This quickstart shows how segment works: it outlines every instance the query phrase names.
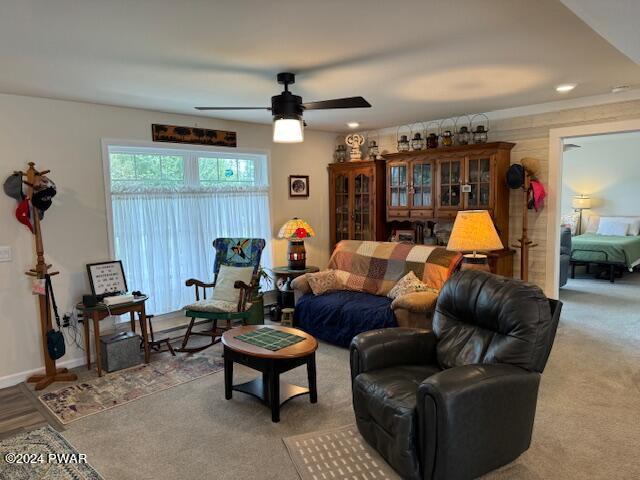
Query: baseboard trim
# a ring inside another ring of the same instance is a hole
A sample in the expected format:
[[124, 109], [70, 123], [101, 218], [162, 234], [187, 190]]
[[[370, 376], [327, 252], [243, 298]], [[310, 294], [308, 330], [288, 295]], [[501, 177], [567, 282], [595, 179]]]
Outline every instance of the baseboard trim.
[[[23, 382], [30, 376], [34, 374], [41, 373], [44, 369], [43, 367], [8, 375], [0, 378], [0, 388], [10, 387]], [[57, 363], [57, 367], [63, 367], [71, 369], [79, 366], [85, 364], [86, 360], [84, 356], [74, 358]]]

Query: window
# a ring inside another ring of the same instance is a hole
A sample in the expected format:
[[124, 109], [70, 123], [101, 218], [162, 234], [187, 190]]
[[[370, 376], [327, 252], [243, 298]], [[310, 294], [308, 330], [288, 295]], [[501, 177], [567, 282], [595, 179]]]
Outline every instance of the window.
[[262, 257], [262, 266], [271, 267], [268, 168], [266, 155], [221, 152], [205, 149], [182, 149], [132, 146], [108, 143], [105, 150], [106, 184], [108, 201], [111, 211], [111, 237], [114, 257], [123, 261], [129, 289], [149, 293], [148, 312], [158, 314], [176, 311], [193, 302], [193, 291], [184, 286], [184, 281], [192, 277], [211, 282], [214, 259], [213, 240], [219, 237], [262, 237], [268, 242]]

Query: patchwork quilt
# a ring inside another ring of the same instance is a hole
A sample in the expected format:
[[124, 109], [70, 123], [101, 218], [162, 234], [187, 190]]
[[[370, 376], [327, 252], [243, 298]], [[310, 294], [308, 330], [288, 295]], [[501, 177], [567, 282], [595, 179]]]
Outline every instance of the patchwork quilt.
[[440, 290], [462, 258], [459, 253], [447, 251], [444, 247], [440, 247], [390, 242], [343, 240], [337, 244], [329, 261], [328, 269], [335, 269], [341, 283], [350, 290], [385, 296], [396, 283], [400, 279], [411, 270], [422, 282], [435, 289]]

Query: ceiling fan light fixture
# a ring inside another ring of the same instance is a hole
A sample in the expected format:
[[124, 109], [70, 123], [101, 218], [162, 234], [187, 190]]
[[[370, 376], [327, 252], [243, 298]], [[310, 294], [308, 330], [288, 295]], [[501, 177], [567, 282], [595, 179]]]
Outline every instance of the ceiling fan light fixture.
[[300, 143], [304, 141], [304, 131], [303, 120], [300, 118], [275, 118], [273, 124], [273, 141], [276, 143]]

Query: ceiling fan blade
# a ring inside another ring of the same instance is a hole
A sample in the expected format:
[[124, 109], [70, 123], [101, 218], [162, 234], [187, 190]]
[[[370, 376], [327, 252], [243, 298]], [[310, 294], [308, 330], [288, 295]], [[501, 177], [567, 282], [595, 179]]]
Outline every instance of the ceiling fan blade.
[[271, 110], [271, 108], [269, 107], [193, 107], [196, 109], [201, 111], [216, 110]]
[[302, 105], [305, 110], [334, 109], [359, 108], [370, 108], [371, 104], [359, 95], [358, 97], [351, 97], [336, 99], [304, 103]]

